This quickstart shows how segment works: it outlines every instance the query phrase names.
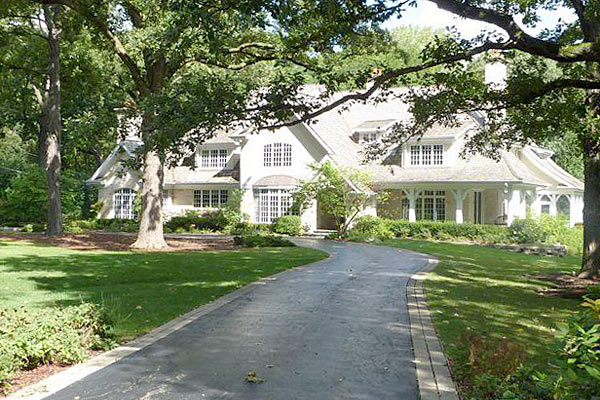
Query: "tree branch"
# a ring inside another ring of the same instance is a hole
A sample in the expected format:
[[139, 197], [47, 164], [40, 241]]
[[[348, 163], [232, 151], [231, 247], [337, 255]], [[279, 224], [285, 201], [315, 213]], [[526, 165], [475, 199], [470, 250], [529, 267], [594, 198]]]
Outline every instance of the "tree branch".
[[598, 34], [598, 23], [594, 22], [587, 18], [585, 14], [585, 6], [581, 0], [570, 0], [576, 13], [581, 25], [581, 27], [585, 40], [589, 42], [594, 42]]
[[455, 0], [431, 0], [440, 8], [454, 14], [465, 18], [489, 23], [498, 27], [506, 31], [511, 39], [515, 44], [515, 48], [526, 52], [530, 54], [541, 56], [561, 62], [590, 61], [600, 61], [600, 53], [597, 47], [592, 43], [588, 42], [572, 45], [561, 45], [536, 38], [523, 31], [515, 21], [513, 16], [496, 10], [472, 6]]
[[[364, 91], [347, 94], [323, 107], [315, 111], [307, 113], [296, 120], [284, 122], [269, 126], [270, 129], [276, 129], [282, 127], [295, 125], [299, 122], [307, 121], [315, 118], [338, 107], [347, 102], [356, 100], [363, 101], [367, 99], [388, 82], [398, 78], [398, 77], [425, 70], [440, 65], [469, 59], [476, 55], [492, 49], [507, 49], [511, 48], [511, 42], [497, 43], [490, 42], [482, 45], [459, 54], [453, 55], [437, 60], [428, 62], [420, 65], [387, 71], [380, 76], [374, 79], [370, 88]], [[258, 109], [251, 109], [248, 111], [258, 111]]]
[[95, 14], [88, 7], [71, 0], [34, 0], [44, 4], [58, 4], [66, 6], [79, 14], [89, 22], [107, 39], [111, 42], [114, 50], [130, 72], [135, 83], [141, 93], [146, 94], [150, 92], [148, 85], [144, 80], [140, 71], [137, 65], [133, 59], [128, 53], [119, 39], [110, 29], [106, 22]]

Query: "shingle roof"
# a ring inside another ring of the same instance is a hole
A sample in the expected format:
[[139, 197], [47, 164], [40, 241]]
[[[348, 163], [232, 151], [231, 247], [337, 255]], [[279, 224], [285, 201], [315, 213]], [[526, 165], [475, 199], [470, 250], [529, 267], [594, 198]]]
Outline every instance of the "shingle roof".
[[363, 122], [359, 125], [354, 128], [354, 129], [359, 130], [368, 130], [370, 129], [375, 130], [379, 130], [383, 129], [387, 127], [396, 121], [397, 120], [391, 119], [387, 119], [383, 120], [370, 120]]
[[264, 186], [262, 187], [269, 186], [271, 187], [276, 186], [299, 186], [299, 180], [291, 176], [285, 175], [270, 175], [272, 176], [267, 176], [260, 179], [253, 184], [253, 186]]
[[165, 185], [202, 184], [235, 184], [239, 183], [239, 166], [236, 165], [237, 168], [232, 169], [214, 170], [207, 170], [199, 168], [194, 169], [185, 166], [181, 166], [170, 168], [165, 171]]
[[498, 183], [502, 182], [513, 183], [522, 183], [534, 185], [545, 186], [545, 184], [530, 173], [524, 164], [509, 152], [504, 152], [498, 161], [479, 155], [472, 156], [467, 159], [460, 159], [453, 167], [402, 168], [398, 166], [368, 165], [367, 169], [371, 172], [376, 183], [407, 183], [430, 182], [445, 182]]

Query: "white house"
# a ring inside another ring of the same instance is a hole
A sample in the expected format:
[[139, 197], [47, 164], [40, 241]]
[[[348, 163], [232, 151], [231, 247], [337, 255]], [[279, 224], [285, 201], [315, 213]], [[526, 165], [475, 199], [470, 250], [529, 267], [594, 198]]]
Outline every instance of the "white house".
[[[388, 101], [371, 104], [352, 104], [342, 112], [334, 111], [323, 114], [314, 123], [300, 123], [274, 131], [246, 129], [221, 133], [199, 145], [195, 157], [196, 168], [180, 166], [165, 169], [163, 199], [165, 217], [169, 217], [190, 209], [199, 210], [215, 209], [226, 203], [233, 190], [242, 190], [242, 209], [255, 223], [270, 223], [276, 218], [287, 213], [291, 205], [290, 192], [303, 180], [311, 179], [313, 172], [308, 165], [329, 160], [338, 165], [364, 169], [371, 173], [376, 190], [389, 190], [389, 201], [366, 209], [364, 213], [414, 221], [423, 219], [490, 224], [511, 224], [514, 219], [525, 217], [528, 207], [535, 213], [564, 214], [569, 216], [571, 224], [582, 222], [583, 183], [569, 174], [552, 161], [552, 152], [535, 146], [516, 147], [502, 153], [499, 161], [481, 156], [459, 157], [465, 141], [482, 119], [461, 114], [459, 127], [434, 127], [421, 138], [412, 139], [394, 151], [382, 162], [363, 164], [362, 152], [367, 144], [377, 140], [398, 121], [409, 119], [408, 106], [393, 94]], [[120, 160], [131, 156], [140, 142], [137, 137], [129, 137], [120, 142], [88, 182], [99, 185], [99, 198], [104, 204], [99, 216], [103, 218], [134, 218], [133, 200], [140, 183], [138, 172], [125, 169]], [[303, 221], [311, 230], [332, 228], [332, 218], [320, 210], [319, 204], [313, 204], [302, 216]]]

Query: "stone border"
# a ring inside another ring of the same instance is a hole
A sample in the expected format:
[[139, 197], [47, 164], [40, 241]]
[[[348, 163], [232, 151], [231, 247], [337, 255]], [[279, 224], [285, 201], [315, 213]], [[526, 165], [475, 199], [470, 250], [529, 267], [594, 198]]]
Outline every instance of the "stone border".
[[239, 289], [222, 296], [211, 302], [186, 313], [158, 327], [146, 334], [114, 349], [94, 357], [82, 363], [70, 367], [29, 386], [23, 388], [5, 398], [4, 400], [41, 400], [59, 391], [91, 374], [120, 360], [164, 338], [172, 333], [181, 329], [190, 323], [203, 316], [249, 293], [258, 285], [265, 285], [270, 281], [276, 280], [279, 276], [293, 271], [302, 269], [321, 262], [328, 261], [337, 257], [337, 252], [327, 252], [328, 257], [308, 264], [300, 265], [260, 279], [250, 283]]
[[430, 258], [427, 265], [419, 272], [411, 276], [407, 284], [407, 302], [410, 320], [410, 327], [420, 398], [422, 400], [459, 400], [456, 388], [451, 376], [446, 358], [441, 344], [433, 326], [430, 312], [425, 299], [423, 282], [426, 275], [438, 266], [439, 260]]

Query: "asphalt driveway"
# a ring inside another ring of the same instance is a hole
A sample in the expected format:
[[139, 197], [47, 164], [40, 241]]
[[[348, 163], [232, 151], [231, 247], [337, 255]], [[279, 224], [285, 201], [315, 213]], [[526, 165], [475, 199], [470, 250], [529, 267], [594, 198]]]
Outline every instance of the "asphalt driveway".
[[[426, 264], [427, 259], [421, 255], [384, 247], [315, 240], [297, 240], [300, 245], [326, 250], [332, 254], [331, 258], [281, 274], [217, 309], [201, 317], [162, 339], [94, 373], [49, 397], [54, 400], [79, 399], [151, 400], [220, 399], [289, 400], [295, 399], [326, 400], [339, 399], [408, 400], [419, 399], [412, 351], [406, 300], [406, 283], [410, 276]], [[246, 383], [245, 375], [253, 370], [264, 383]]]

